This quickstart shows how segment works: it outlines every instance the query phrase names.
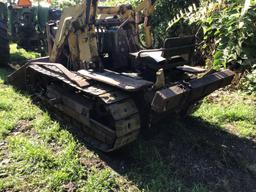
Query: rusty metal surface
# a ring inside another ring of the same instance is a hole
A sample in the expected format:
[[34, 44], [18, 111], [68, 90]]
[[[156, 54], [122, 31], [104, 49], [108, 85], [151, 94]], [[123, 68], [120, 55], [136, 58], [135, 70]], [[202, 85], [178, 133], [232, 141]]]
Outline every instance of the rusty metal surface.
[[112, 86], [117, 87], [123, 90], [127, 91], [131, 91], [131, 92], [140, 90], [140, 89], [151, 86], [152, 84], [152, 82], [144, 80], [142, 80], [131, 78], [127, 76], [122, 75], [119, 73], [114, 72], [105, 70], [103, 73], [95, 72], [91, 72], [87, 70], [79, 70], [78, 73], [86, 78], [90, 78], [97, 81], [105, 83]]
[[85, 87], [89, 85], [89, 84], [86, 79], [70, 71], [61, 64], [57, 63], [41, 62], [33, 62], [29, 64], [32, 65], [38, 65], [43, 67], [47, 69], [48, 70], [52, 71], [56, 73], [61, 73], [66, 76], [67, 80], [68, 79], [79, 86], [80, 87]]
[[[136, 139], [139, 133], [140, 127], [140, 118], [137, 107], [128, 95], [119, 90], [113, 90], [113, 88], [103, 85], [90, 83], [91, 85], [84, 88], [79, 86], [62, 73], [49, 69], [48, 65], [38, 64], [33, 64], [28, 66], [27, 65], [26, 80], [27, 84], [36, 92], [39, 98], [50, 106], [51, 109], [57, 111], [62, 115], [59, 116], [66, 116], [76, 123], [80, 125], [83, 133], [85, 133], [86, 141], [98, 148], [104, 151], [112, 151], [130, 143]], [[92, 111], [94, 111], [98, 104], [105, 109], [103, 113], [103, 117], [109, 117], [108, 121], [102, 121], [98, 118], [99, 114], [94, 115]], [[45, 89], [42, 94], [40, 89]]]
[[206, 72], [206, 69], [205, 69], [198, 67], [194, 67], [186, 65], [182, 65], [184, 66], [177, 66], [176, 69], [186, 72], [194, 74], [202, 73]]
[[157, 91], [155, 95], [151, 104], [152, 109], [156, 112], [164, 112], [170, 110], [180, 110], [185, 107], [189, 104], [198, 101], [207, 95], [220, 88], [230, 84], [233, 78], [234, 74], [231, 70], [225, 70], [224, 71], [218, 72], [211, 74], [199, 79], [192, 80], [187, 83], [180, 83], [171, 87]]
[[7, 81], [14, 86], [20, 89], [25, 89], [26, 87], [26, 75], [27, 67], [33, 62], [47, 62], [49, 59], [49, 57], [43, 57], [39, 58], [30, 60], [25, 64], [22, 66], [17, 70], [12, 73], [7, 77]]

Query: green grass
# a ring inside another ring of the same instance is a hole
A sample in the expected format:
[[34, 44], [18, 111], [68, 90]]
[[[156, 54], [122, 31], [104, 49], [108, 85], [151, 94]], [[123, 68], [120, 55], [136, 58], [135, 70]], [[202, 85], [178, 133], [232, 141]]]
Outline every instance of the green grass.
[[[41, 111], [37, 106], [33, 105], [28, 97], [22, 95], [9, 86], [4, 85], [1, 80], [0, 89], [0, 120], [1, 128], [0, 130], [2, 142], [6, 143], [1, 149], [0, 161], [8, 160], [8, 163], [1, 166], [0, 173], [4, 175], [0, 181], [0, 191], [10, 189], [10, 190], [33, 191], [35, 190], [56, 191], [64, 190], [70, 182], [83, 191], [92, 191], [96, 190], [105, 191], [109, 191], [117, 187], [116, 180], [116, 176], [112, 173], [108, 167], [101, 169], [93, 166], [86, 169], [80, 161], [84, 157], [89, 161], [97, 157], [94, 153], [86, 149], [74, 139], [74, 137], [67, 131], [61, 128], [59, 124], [51, 119], [47, 113]], [[4, 75], [4, 71], [0, 70], [2, 78]]]
[[[225, 173], [234, 169], [234, 174], [241, 164], [241, 172], [245, 172], [245, 167], [252, 167], [249, 160], [236, 155], [237, 151], [230, 148], [226, 149], [229, 145], [220, 143], [212, 137], [218, 134], [217, 138], [222, 138], [221, 142], [226, 141], [227, 136], [240, 146], [244, 141], [248, 142], [256, 139], [256, 116], [255, 97], [236, 92], [219, 92], [206, 98], [200, 108], [191, 117], [184, 120], [172, 119], [159, 125], [160, 131], [167, 128], [167, 133], [157, 134], [148, 139], [141, 138], [136, 142], [123, 150], [109, 155], [103, 155], [87, 148], [85, 144], [79, 141], [66, 129], [37, 106], [33, 104], [29, 96], [16, 90], [3, 82], [9, 72], [0, 68], [0, 191], [66, 191], [70, 190], [94, 192], [101, 191], [107, 192], [112, 191], [131, 191], [166, 192], [170, 191], [187, 192], [225, 191], [221, 187], [227, 188], [227, 178], [232, 185], [232, 178], [218, 174], [219, 183], [213, 180], [201, 178], [202, 174], [210, 177], [212, 171], [211, 166], [223, 167], [227, 161], [230, 165], [235, 160], [243, 163], [226, 168], [219, 168]], [[207, 167], [204, 162], [211, 162]], [[194, 173], [195, 170], [200, 170], [199, 172]], [[245, 146], [250, 149], [251, 145]]]
[[194, 114], [196, 117], [200, 117], [205, 120], [222, 128], [238, 135], [242, 137], [252, 138], [256, 138], [256, 100], [255, 96], [250, 96], [245, 94], [241, 92], [219, 92], [219, 95], [215, 94], [205, 99], [203, 104], [198, 111]]
[[13, 65], [21, 64], [25, 62], [29, 59], [34, 59], [41, 56], [40, 55], [40, 54], [36, 52], [29, 52], [23, 49], [24, 48], [19, 48], [18, 49], [17, 44], [12, 43], [14, 44], [10, 44], [10, 49], [11, 61]]

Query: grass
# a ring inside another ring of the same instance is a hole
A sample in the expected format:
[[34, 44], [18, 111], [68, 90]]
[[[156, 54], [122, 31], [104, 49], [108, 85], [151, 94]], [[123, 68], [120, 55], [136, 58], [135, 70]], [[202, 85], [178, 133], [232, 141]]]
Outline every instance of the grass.
[[205, 120], [211, 123], [219, 126], [223, 129], [225, 129], [242, 137], [251, 138], [256, 138], [256, 100], [255, 96], [249, 96], [242, 92], [219, 92], [219, 95], [213, 94], [204, 100], [203, 104], [198, 111], [194, 114], [196, 117], [200, 117]]
[[[0, 121], [1, 127], [0, 131], [1, 145], [0, 160], [1, 164], [0, 171], [1, 178], [0, 183], [0, 191], [6, 190], [19, 191], [36, 191], [40, 190], [49, 191], [60, 191], [70, 187], [75, 186], [83, 191], [93, 191], [97, 190], [104, 191], [110, 191], [116, 189], [116, 175], [107, 167], [100, 169], [94, 166], [88, 167], [86, 170], [80, 161], [84, 158], [88, 160], [97, 158], [97, 155], [86, 149], [79, 143], [75, 139], [69, 132], [64, 129], [56, 122], [52, 120], [47, 113], [43, 112], [36, 106], [32, 104], [28, 96], [22, 95], [11, 87], [4, 85], [1, 79], [0, 90]], [[6, 75], [4, 70], [0, 70], [1, 78], [3, 80]]]
[[[32, 103], [29, 96], [16, 90], [12, 87], [3, 83], [8, 73], [7, 69], [0, 69], [0, 191], [86, 191], [90, 192], [99, 191], [147, 191], [151, 192], [182, 191], [202, 192], [211, 191], [230, 191], [242, 188], [247, 190], [254, 189], [252, 173], [256, 164], [255, 155], [256, 124], [255, 97], [236, 92], [226, 92], [220, 91], [206, 98], [198, 111], [188, 118], [184, 119], [173, 119], [163, 122], [159, 126], [159, 133], [149, 138], [141, 138], [133, 144], [120, 151], [108, 155], [99, 153], [90, 149], [83, 143], [75, 138], [71, 133], [38, 107]], [[241, 180], [236, 182], [236, 178], [248, 178], [246, 186]]]
[[40, 54], [36, 52], [28, 52], [22, 48], [18, 48], [17, 45], [17, 44], [12, 43], [14, 44], [10, 44], [10, 53], [13, 66], [14, 65], [21, 64], [25, 62], [29, 59], [34, 59], [41, 56], [40, 55]]

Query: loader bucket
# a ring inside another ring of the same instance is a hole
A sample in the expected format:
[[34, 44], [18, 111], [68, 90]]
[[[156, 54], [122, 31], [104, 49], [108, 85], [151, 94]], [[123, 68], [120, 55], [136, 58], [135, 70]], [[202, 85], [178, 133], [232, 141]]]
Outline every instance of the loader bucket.
[[7, 81], [9, 83], [15, 87], [22, 90], [26, 89], [26, 72], [29, 65], [33, 62], [45, 62], [49, 61], [49, 57], [41, 57], [36, 59], [30, 60], [25, 64], [22, 66], [17, 70], [12, 73], [8, 76]]
[[231, 70], [223, 70], [225, 71], [216, 72], [212, 74], [207, 75], [199, 79], [192, 80], [186, 84], [182, 83], [177, 84], [173, 86], [157, 91], [154, 96], [153, 100], [151, 104], [151, 108], [156, 112], [160, 113], [173, 110], [177, 112], [182, 110], [194, 103], [195, 103], [211, 93], [216, 90], [226, 86], [230, 84], [233, 80], [234, 74]]

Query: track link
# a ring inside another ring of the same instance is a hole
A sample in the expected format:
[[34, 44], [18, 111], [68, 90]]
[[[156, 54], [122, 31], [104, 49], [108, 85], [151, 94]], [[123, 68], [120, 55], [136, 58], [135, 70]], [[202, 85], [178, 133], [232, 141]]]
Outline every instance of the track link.
[[[84, 87], [77, 86], [74, 82], [70, 81], [58, 68], [53, 65], [32, 64], [28, 66], [26, 75], [28, 89], [35, 93], [36, 91], [38, 97], [47, 104], [50, 110], [54, 110], [59, 117], [63, 117], [74, 125], [78, 125], [85, 140], [100, 150], [107, 152], [116, 150], [136, 140], [141, 126], [139, 112], [132, 98], [126, 93], [116, 88], [105, 85], [88, 79], [88, 85]], [[80, 78], [79, 74], [73, 74], [76, 75]]]

